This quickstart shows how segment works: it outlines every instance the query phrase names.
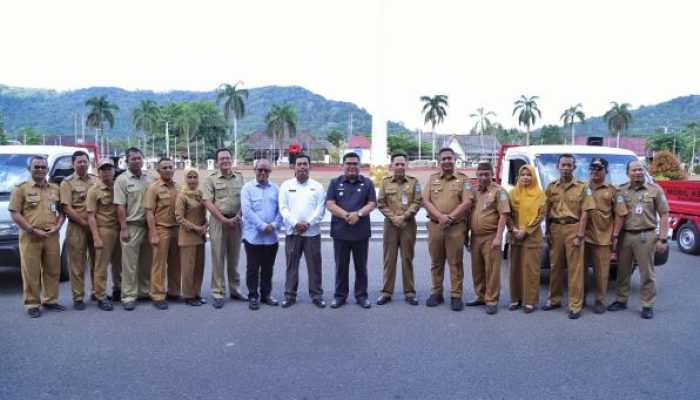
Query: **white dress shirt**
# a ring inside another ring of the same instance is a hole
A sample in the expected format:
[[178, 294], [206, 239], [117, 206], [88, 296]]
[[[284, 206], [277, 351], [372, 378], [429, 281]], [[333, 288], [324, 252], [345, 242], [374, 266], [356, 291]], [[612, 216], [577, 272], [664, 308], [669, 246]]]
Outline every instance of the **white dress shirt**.
[[310, 224], [309, 228], [299, 235], [309, 237], [320, 235], [320, 226], [325, 213], [325, 192], [322, 185], [318, 182], [310, 178], [303, 184], [298, 181], [296, 177], [282, 183], [279, 192], [279, 209], [283, 219], [287, 235], [295, 234], [294, 226], [302, 220]]

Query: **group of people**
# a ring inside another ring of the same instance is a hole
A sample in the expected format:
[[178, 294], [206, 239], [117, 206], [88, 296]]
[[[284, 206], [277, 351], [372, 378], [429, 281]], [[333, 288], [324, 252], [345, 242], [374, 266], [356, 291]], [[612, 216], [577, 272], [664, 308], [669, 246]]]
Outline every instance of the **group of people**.
[[[360, 174], [360, 157], [354, 152], [343, 156], [343, 174], [331, 180], [327, 189], [310, 177], [311, 158], [299, 154], [294, 165], [294, 177], [278, 186], [269, 180], [272, 169], [267, 159], [255, 161], [255, 180], [245, 181], [243, 175], [233, 169], [230, 149], [216, 151], [216, 171], [201, 182], [198, 170], [186, 169], [182, 188], [174, 180], [175, 165], [171, 159], [161, 159], [157, 166], [158, 177], [155, 181], [142, 171], [143, 156], [139, 148], [126, 150], [127, 170], [114, 180], [115, 167], [110, 159], [99, 160], [96, 177], [88, 173], [89, 157], [82, 151], [76, 151], [72, 158], [74, 173], [57, 186], [47, 181], [47, 161], [39, 155], [31, 159], [28, 168], [32, 178], [14, 187], [8, 208], [19, 227], [25, 306], [30, 317], [40, 317], [40, 308], [61, 311], [66, 308], [58, 303], [60, 250], [58, 232], [67, 217], [68, 223], [66, 243], [74, 309], [85, 310], [85, 276], [88, 263], [92, 287], [90, 295], [100, 309], [110, 312], [119, 301], [128, 312], [140, 301], [151, 301], [154, 307], [167, 310], [169, 301], [182, 301], [194, 307], [208, 303], [201, 293], [207, 235], [211, 246], [211, 303], [217, 309], [224, 307], [227, 290], [231, 299], [247, 302], [250, 310], [281, 304], [271, 296], [273, 269], [278, 249], [278, 232], [283, 226], [286, 273], [283, 309], [296, 304], [301, 257], [306, 259], [309, 294], [314, 305], [325, 309], [322, 281], [321, 225], [326, 209], [330, 212], [335, 266], [335, 288], [331, 308], [343, 307], [349, 296], [349, 270], [351, 257], [355, 268], [354, 297], [359, 307], [370, 308], [367, 265], [371, 228], [369, 215], [376, 207], [383, 215], [383, 283], [377, 305], [385, 305], [392, 300], [400, 251], [405, 302], [419, 305], [414, 282], [414, 255], [417, 229], [415, 216], [422, 206], [426, 209], [432, 284], [426, 306], [433, 307], [445, 302], [443, 287], [446, 261], [450, 271], [450, 309], [463, 310], [464, 248], [470, 248], [475, 299], [466, 306], [485, 306], [486, 314], [498, 313], [503, 237], [506, 230], [510, 249], [510, 310], [535, 311], [539, 301], [540, 253], [546, 240], [550, 246], [551, 277], [549, 297], [542, 310], [562, 308], [563, 269], [568, 268], [568, 318], [579, 319], [584, 303], [585, 263], [593, 264], [595, 280], [595, 313], [626, 309], [633, 263], [640, 265], [642, 318], [652, 318], [656, 292], [653, 265], [653, 252], [665, 250], [669, 210], [661, 188], [646, 181], [645, 167], [635, 160], [626, 166], [630, 182], [618, 188], [605, 181], [608, 163], [601, 157], [591, 160], [589, 183], [573, 178], [577, 160], [570, 154], [562, 154], [558, 159], [559, 179], [540, 190], [536, 170], [527, 164], [520, 168], [516, 186], [509, 193], [494, 182], [491, 163], [479, 163], [477, 170], [478, 185], [472, 186], [468, 177], [455, 169], [455, 153], [449, 148], [439, 150], [439, 172], [432, 174], [424, 187], [407, 172], [407, 157], [403, 154], [391, 155], [390, 175], [381, 181], [378, 197], [372, 180]], [[617, 291], [614, 303], [605, 306], [611, 250], [618, 253]], [[246, 253], [246, 295], [242, 294], [238, 267], [241, 242]], [[111, 265], [112, 294], [108, 296], [106, 288]], [[654, 236], [658, 218], [660, 222], [659, 236]]]

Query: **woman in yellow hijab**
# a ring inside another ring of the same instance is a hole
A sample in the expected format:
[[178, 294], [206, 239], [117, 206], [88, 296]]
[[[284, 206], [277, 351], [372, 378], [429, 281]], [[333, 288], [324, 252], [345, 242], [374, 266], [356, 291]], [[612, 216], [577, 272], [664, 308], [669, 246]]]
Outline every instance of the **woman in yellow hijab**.
[[543, 243], [541, 224], [545, 215], [545, 194], [539, 186], [536, 170], [532, 165], [524, 165], [519, 170], [517, 184], [509, 193], [512, 213], [508, 222], [509, 236], [511, 246], [510, 269], [510, 285], [511, 303], [508, 310], [518, 310], [524, 303], [524, 312], [529, 313], [534, 311], [539, 299], [540, 263], [541, 265], [540, 255]]

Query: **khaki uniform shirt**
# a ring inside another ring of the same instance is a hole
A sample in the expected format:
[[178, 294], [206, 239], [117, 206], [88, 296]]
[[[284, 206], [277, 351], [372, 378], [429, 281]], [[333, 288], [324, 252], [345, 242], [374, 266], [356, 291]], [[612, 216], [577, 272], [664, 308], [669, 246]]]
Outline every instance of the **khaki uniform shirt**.
[[[465, 198], [469, 199], [473, 199], [473, 195], [471, 191], [471, 185], [468, 177], [461, 173], [455, 171], [452, 175], [444, 176], [440, 173], [431, 174], [428, 183], [423, 190], [423, 197], [429, 199], [439, 212], [444, 214], [448, 214], [456, 208]], [[461, 218], [452, 222], [456, 223], [462, 222], [465, 218]], [[434, 221], [435, 217], [429, 216]]]
[[499, 185], [492, 182], [483, 192], [480, 186], [476, 186], [472, 188], [474, 200], [474, 204], [471, 210], [471, 230], [473, 234], [479, 235], [496, 233], [498, 226], [498, 222], [501, 214], [507, 214], [511, 212], [509, 200], [507, 192]]
[[610, 183], [606, 182], [599, 187], [594, 189], [589, 186], [591, 190], [595, 208], [589, 211], [585, 237], [586, 242], [597, 245], [611, 245], [615, 217], [620, 216], [624, 216], [628, 213], [624, 200], [619, 189]]
[[421, 186], [417, 179], [411, 176], [406, 175], [404, 180], [400, 181], [393, 176], [385, 177], [380, 184], [380, 193], [377, 200], [377, 204], [378, 208], [383, 215], [388, 218], [398, 216], [403, 216], [407, 220], [412, 220], [420, 208], [422, 203], [422, 193]]
[[[8, 210], [11, 212], [18, 212], [36, 229], [48, 230], [55, 226], [58, 221], [59, 189], [57, 185], [47, 182], [43, 184], [38, 184], [32, 180], [28, 180], [15, 186], [11, 194]], [[19, 235], [26, 234], [22, 230]]]
[[220, 171], [216, 171], [205, 179], [203, 190], [203, 199], [211, 201], [221, 212], [226, 217], [232, 217], [241, 209], [241, 191], [245, 182], [242, 174], [234, 170], [231, 176], [225, 177]]
[[118, 229], [119, 225], [117, 213], [117, 207], [114, 203], [114, 187], [100, 182], [88, 190], [87, 201], [87, 213], [95, 213], [95, 217], [98, 227], [114, 229]]
[[657, 225], [657, 214], [661, 214], [668, 213], [669, 209], [667, 201], [663, 191], [660, 187], [655, 184], [646, 183], [636, 190], [631, 188], [631, 184], [627, 183], [620, 186], [620, 191], [623, 197], [628, 212], [624, 221], [623, 230], [633, 230], [654, 229]]
[[148, 187], [153, 181], [146, 172], [142, 172], [141, 176], [138, 177], [128, 170], [123, 173], [115, 180], [114, 191], [114, 203], [118, 205], [122, 205], [126, 206], [127, 215], [125, 221], [130, 222], [144, 223], [146, 219], [145, 214], [145, 198]]
[[206, 209], [202, 202], [202, 196], [188, 195], [180, 192], [175, 203], [175, 218], [180, 227], [178, 235], [178, 244], [182, 246], [187, 246], [198, 245], [204, 243], [204, 236], [200, 235], [192, 230], [196, 226], [201, 226], [205, 224], [206, 220]]
[[577, 220], [580, 218], [582, 211], [587, 211], [595, 208], [590, 189], [586, 183], [578, 179], [574, 178], [567, 188], [560, 180], [551, 182], [547, 187], [545, 192], [548, 206], [550, 219], [573, 218]]
[[157, 180], [148, 189], [146, 196], [145, 208], [154, 212], [155, 221], [156, 227], [171, 228], [177, 226], [175, 215], [175, 206], [177, 197], [180, 191], [180, 187], [173, 181], [168, 184], [161, 180]]
[[83, 218], [87, 217], [86, 203], [88, 190], [98, 182], [98, 178], [94, 175], [88, 173], [84, 178], [74, 173], [63, 180], [60, 186], [60, 194], [61, 204], [70, 206]]

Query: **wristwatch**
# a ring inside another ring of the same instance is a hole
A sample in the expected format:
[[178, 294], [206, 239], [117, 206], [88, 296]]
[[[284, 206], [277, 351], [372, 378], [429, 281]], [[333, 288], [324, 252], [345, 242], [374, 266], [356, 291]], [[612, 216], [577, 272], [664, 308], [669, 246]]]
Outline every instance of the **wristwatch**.
[[665, 238], [661, 239], [657, 239], [662, 243], [665, 244], [667, 243], [667, 239]]
[[358, 210], [357, 213], [358, 217], [362, 217], [364, 216], [361, 210]]
[[29, 228], [26, 229], [26, 232], [30, 234], [32, 234], [34, 229], [33, 226], [30, 225]]

